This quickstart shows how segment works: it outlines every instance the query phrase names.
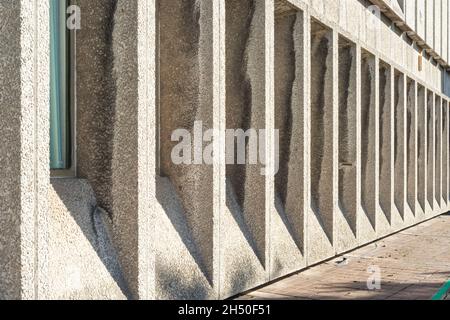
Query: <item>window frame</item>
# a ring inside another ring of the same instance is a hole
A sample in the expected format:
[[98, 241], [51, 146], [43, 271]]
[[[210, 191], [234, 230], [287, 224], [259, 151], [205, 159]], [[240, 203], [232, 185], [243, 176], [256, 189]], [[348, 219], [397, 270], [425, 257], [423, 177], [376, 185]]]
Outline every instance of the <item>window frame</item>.
[[[50, 168], [50, 178], [75, 178], [77, 175], [77, 159], [76, 122], [76, 108], [77, 104], [76, 93], [76, 30], [67, 30], [68, 42], [68, 81], [67, 87], [68, 95], [68, 105], [70, 120], [70, 142], [71, 146], [70, 151], [70, 167], [66, 169], [54, 169]], [[72, 4], [72, 0], [66, 0], [66, 13], [68, 7]], [[50, 125], [50, 118], [49, 120], [49, 127]]]

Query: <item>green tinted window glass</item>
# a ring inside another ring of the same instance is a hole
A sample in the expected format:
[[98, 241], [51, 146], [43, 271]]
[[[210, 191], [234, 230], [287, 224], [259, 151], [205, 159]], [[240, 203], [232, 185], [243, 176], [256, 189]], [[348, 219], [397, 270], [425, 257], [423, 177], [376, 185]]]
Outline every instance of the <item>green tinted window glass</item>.
[[50, 0], [50, 74], [50, 141], [50, 165], [51, 169], [69, 169], [71, 165], [71, 149], [70, 110], [69, 87], [69, 34], [66, 25], [66, 0]]

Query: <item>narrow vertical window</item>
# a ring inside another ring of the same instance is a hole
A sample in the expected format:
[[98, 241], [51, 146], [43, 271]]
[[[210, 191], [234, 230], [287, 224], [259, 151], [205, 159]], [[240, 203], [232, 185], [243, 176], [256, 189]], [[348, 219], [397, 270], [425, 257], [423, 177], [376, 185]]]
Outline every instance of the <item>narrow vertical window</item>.
[[50, 0], [50, 50], [51, 54], [50, 69], [51, 74], [50, 78], [51, 82], [50, 89], [50, 167], [54, 170], [66, 170], [71, 168], [71, 132], [69, 82], [69, 74], [70, 70], [69, 59], [69, 33], [66, 26], [66, 16], [67, 0]]

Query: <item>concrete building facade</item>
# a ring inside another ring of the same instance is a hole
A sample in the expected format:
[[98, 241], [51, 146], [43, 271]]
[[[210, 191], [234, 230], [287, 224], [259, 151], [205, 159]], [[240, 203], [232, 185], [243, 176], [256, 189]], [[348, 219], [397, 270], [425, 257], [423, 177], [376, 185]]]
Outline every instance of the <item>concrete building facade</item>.
[[[450, 5], [448, 0], [163, 0], [72, 0], [70, 4], [80, 8], [81, 28], [71, 31], [71, 83], [72, 165], [64, 173], [50, 169], [50, 55], [49, 1], [26, 0], [0, 0], [0, 299], [225, 299], [449, 211], [450, 181], [449, 163], [450, 75], [449, 71], [450, 35]], [[279, 169], [275, 175], [261, 175], [262, 164], [229, 165], [225, 160], [224, 129], [265, 129], [269, 133], [264, 141], [266, 165], [273, 170], [279, 158]], [[181, 128], [195, 134], [195, 123], [201, 121], [203, 130], [215, 129], [222, 138], [214, 140], [214, 164], [174, 164], [171, 155], [176, 142], [171, 139], [173, 131]]]

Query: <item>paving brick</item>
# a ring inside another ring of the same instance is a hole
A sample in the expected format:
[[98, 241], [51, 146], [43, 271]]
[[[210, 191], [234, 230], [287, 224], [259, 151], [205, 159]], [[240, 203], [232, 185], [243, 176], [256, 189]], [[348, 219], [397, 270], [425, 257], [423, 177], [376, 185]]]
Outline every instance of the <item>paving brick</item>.
[[[358, 249], [330, 261], [318, 265], [248, 294], [247, 296], [263, 299], [281, 299], [348, 300], [369, 300], [373, 299], [406, 300], [425, 300], [430, 299], [450, 277], [450, 253], [448, 249], [449, 242], [447, 238], [450, 233], [450, 216], [442, 216], [427, 222]], [[380, 270], [381, 289], [377, 290], [369, 290], [366, 283], [370, 275], [367, 270], [371, 266], [378, 266]]]

